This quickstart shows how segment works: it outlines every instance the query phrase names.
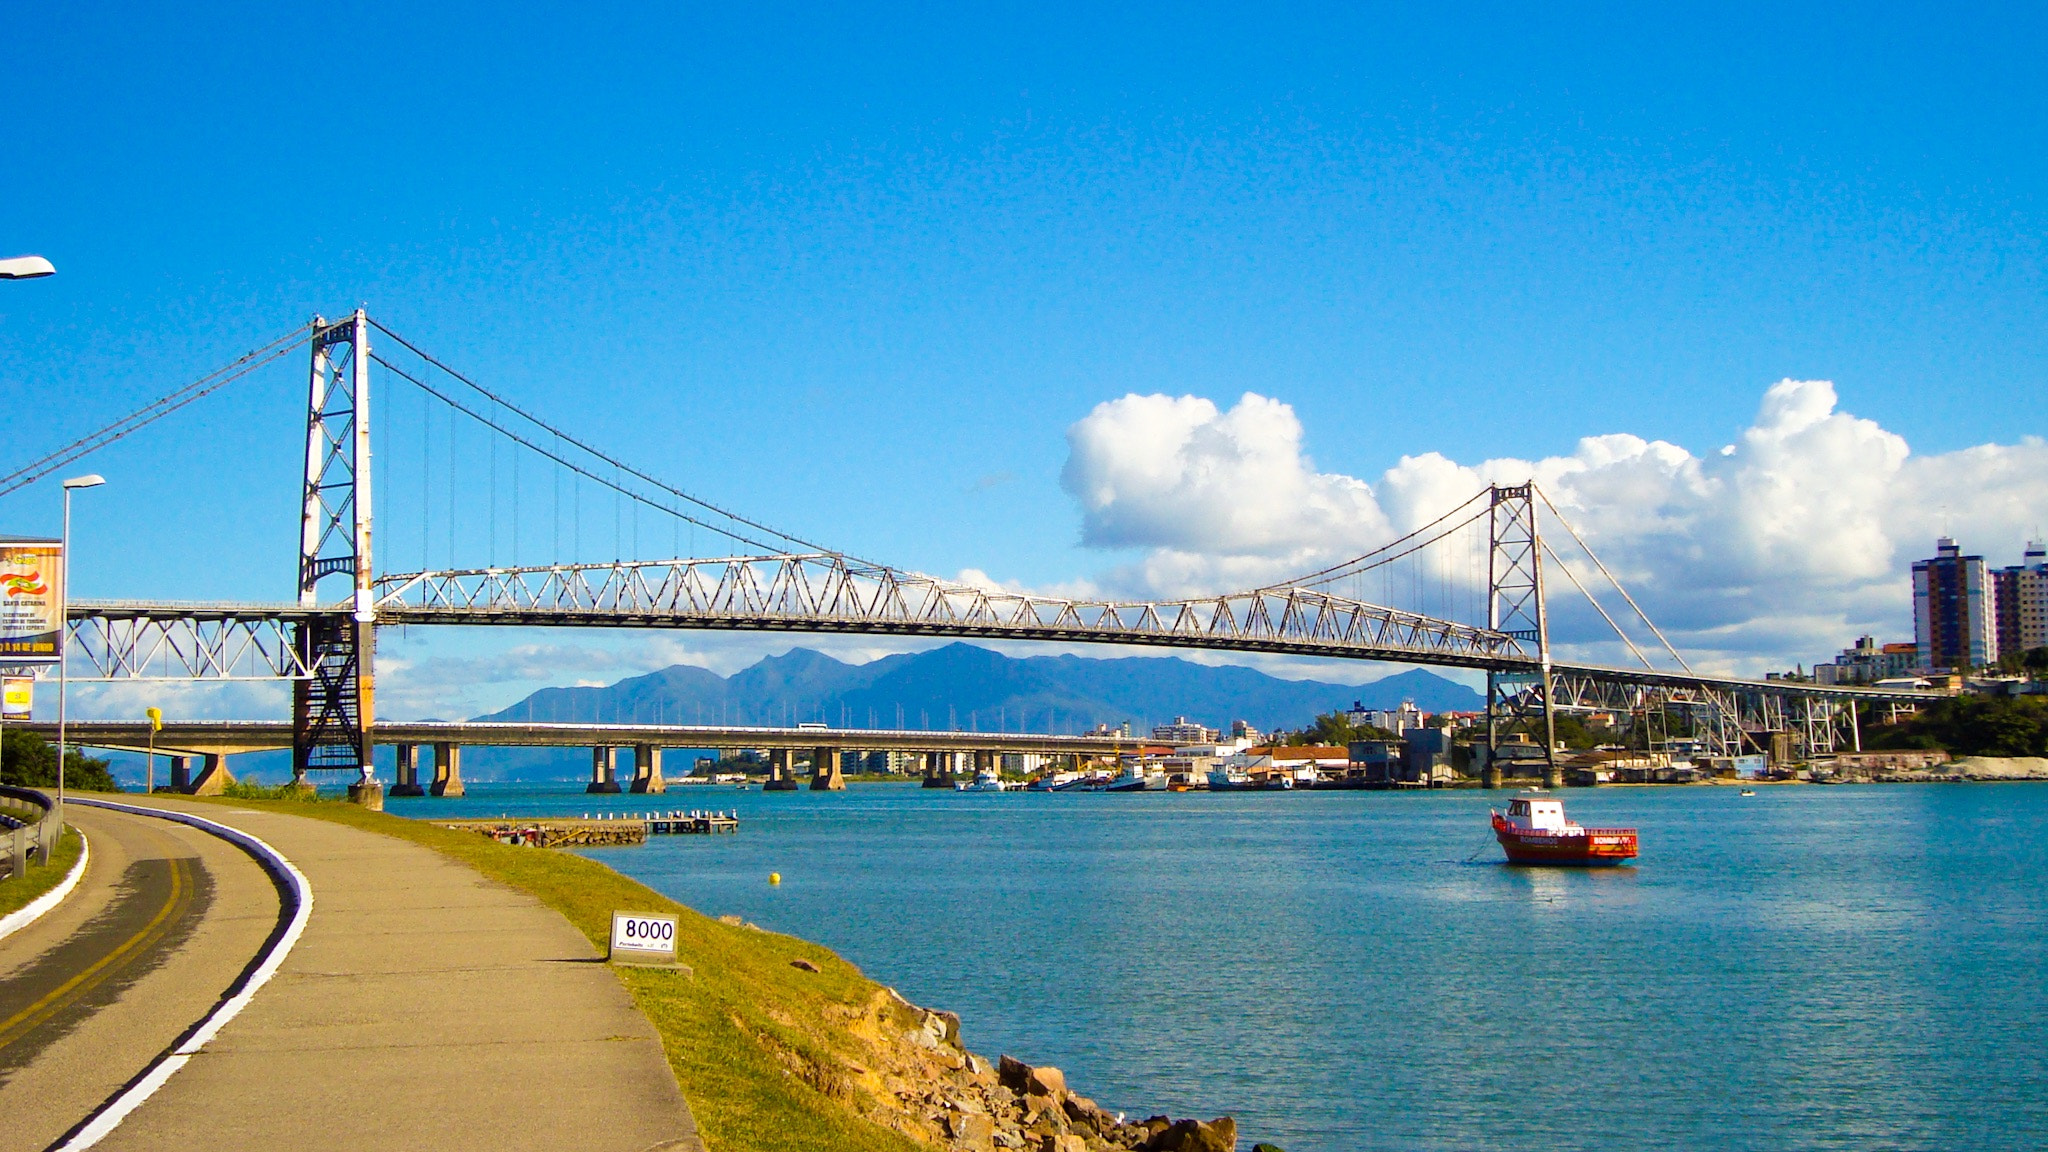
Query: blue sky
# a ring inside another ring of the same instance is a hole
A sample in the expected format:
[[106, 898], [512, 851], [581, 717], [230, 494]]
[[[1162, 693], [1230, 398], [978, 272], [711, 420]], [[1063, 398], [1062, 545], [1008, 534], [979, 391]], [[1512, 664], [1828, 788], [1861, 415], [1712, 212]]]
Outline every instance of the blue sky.
[[[0, 249], [50, 256], [58, 277], [0, 286], [0, 430], [17, 462], [59, 445], [304, 320], [364, 303], [384, 321], [493, 387], [696, 492], [867, 557], [1042, 587], [1130, 584], [1165, 552], [1239, 554], [1170, 524], [1086, 545], [1079, 485], [1116, 469], [1073, 457], [1068, 431], [1126, 394], [1201, 397], [1228, 413], [1248, 391], [1288, 406], [1306, 475], [1361, 478], [1381, 500], [1402, 456], [1561, 461], [1601, 433], [1668, 442], [1705, 461], [1758, 427], [1766, 390], [1781, 380], [1833, 382], [1833, 407], [1908, 443], [1915, 460], [2018, 444], [2048, 427], [2048, 295], [2042, 291], [2048, 45], [2039, 8], [1722, 6], [1377, 9], [1293, 7], [641, 10], [619, 7], [19, 8], [0, 16], [0, 63], [7, 73]], [[303, 384], [294, 361], [95, 457], [112, 484], [80, 507], [77, 595], [280, 598], [289, 594]], [[1888, 543], [1851, 591], [1806, 582], [1799, 627], [1719, 617], [1698, 622], [1737, 666], [1826, 655], [1858, 629], [1911, 627], [1896, 581], [1936, 518], [2000, 561], [2014, 560], [2045, 478], [2028, 455], [2003, 458], [1998, 498], [1901, 482], [1869, 496]], [[397, 479], [379, 509], [387, 567], [416, 567], [420, 524]], [[6, 532], [52, 531], [57, 495], [43, 484], [0, 501]], [[400, 461], [416, 401], [388, 392], [382, 451]], [[451, 660], [565, 637], [442, 641]], [[1694, 602], [1681, 578], [1660, 585], [1670, 613]], [[490, 706], [528, 681], [507, 679], [467, 700]]]

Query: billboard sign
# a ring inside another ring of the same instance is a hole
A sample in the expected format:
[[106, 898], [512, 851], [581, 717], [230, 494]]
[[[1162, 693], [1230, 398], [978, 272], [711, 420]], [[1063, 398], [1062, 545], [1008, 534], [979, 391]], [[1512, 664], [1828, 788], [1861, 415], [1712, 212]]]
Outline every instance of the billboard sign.
[[8, 676], [0, 679], [0, 716], [7, 720], [26, 720], [31, 717], [35, 682], [31, 677]]
[[64, 626], [62, 596], [63, 557], [60, 543], [56, 540], [0, 538], [0, 664], [52, 664], [60, 658]]

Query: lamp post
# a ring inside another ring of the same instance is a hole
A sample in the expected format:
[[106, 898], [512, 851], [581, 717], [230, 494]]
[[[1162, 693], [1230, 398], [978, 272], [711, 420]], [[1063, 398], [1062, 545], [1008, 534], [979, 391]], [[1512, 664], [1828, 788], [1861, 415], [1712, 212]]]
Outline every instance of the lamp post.
[[68, 685], [68, 589], [72, 563], [69, 541], [72, 495], [75, 490], [100, 486], [107, 482], [101, 475], [90, 474], [63, 480], [63, 523], [59, 549], [64, 557], [60, 582], [59, 636], [59, 699], [57, 769], [57, 802], [60, 829], [63, 818], [65, 760], [67, 751], [66, 712]]

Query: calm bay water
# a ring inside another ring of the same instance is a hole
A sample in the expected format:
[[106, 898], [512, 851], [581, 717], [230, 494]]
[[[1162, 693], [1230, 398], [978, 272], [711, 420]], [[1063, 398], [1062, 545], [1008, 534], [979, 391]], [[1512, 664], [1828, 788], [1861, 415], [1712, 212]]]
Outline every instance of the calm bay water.
[[1075, 1087], [1115, 1110], [1237, 1116], [1247, 1137], [1301, 1152], [1354, 1149], [1693, 1148], [2048, 1148], [2048, 784], [1766, 788], [1746, 799], [1731, 788], [1603, 789], [1563, 794], [1575, 819], [1640, 827], [1645, 855], [1636, 867], [1600, 872], [1503, 867], [1485, 829], [1485, 808], [1505, 794], [969, 794], [858, 784], [842, 795], [679, 788], [664, 797], [615, 797], [482, 784], [464, 801], [393, 800], [398, 814], [575, 814], [666, 807], [739, 808], [744, 824], [737, 836], [673, 837], [591, 855], [710, 915], [729, 913], [831, 946], [916, 1002], [959, 1011], [970, 1047], [1062, 1067]]

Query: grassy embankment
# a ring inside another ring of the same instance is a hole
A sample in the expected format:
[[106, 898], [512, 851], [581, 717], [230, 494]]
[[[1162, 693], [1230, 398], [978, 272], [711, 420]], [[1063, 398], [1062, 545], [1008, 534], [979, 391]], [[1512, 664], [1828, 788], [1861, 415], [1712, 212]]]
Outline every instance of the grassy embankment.
[[25, 877], [0, 880], [0, 916], [12, 913], [57, 886], [68, 873], [80, 855], [81, 843], [77, 830], [67, 826], [50, 861], [44, 865], [30, 864]]
[[[694, 974], [630, 968], [614, 969], [663, 1040], [667, 1055], [708, 1146], [716, 1152], [808, 1152], [823, 1148], [868, 1152], [908, 1152], [921, 1146], [862, 1117], [839, 1098], [845, 1095], [842, 1054], [858, 1049], [845, 1032], [847, 1019], [868, 1004], [880, 987], [826, 948], [796, 938], [721, 922], [689, 909], [595, 861], [571, 853], [501, 845], [481, 836], [364, 809], [344, 802], [260, 799], [244, 792], [231, 802], [323, 819], [425, 845], [470, 865], [486, 876], [531, 894], [563, 915], [602, 952], [607, 945], [613, 910], [674, 913], [678, 917], [678, 953]], [[815, 974], [792, 966], [796, 958], [816, 964]]]

